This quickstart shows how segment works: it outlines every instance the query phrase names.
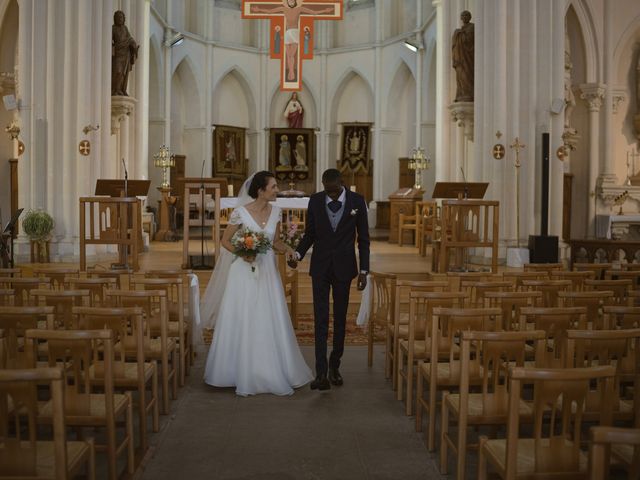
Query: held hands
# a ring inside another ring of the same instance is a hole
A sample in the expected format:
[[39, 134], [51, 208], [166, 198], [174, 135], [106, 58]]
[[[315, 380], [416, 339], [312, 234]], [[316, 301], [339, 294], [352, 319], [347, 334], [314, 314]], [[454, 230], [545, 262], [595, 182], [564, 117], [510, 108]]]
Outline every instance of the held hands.
[[358, 291], [363, 291], [365, 288], [367, 284], [367, 275], [364, 273], [360, 273], [358, 277], [357, 286]]
[[286, 253], [287, 261], [288, 266], [293, 269], [297, 268], [298, 261], [294, 250], [290, 248], [288, 248]]

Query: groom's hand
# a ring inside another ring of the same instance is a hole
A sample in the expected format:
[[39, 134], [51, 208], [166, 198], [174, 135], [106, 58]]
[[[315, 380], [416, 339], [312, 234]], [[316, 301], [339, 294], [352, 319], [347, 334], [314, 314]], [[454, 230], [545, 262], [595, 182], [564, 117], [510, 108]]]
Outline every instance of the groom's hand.
[[363, 273], [360, 273], [358, 277], [357, 285], [357, 289], [360, 291], [364, 290], [367, 284], [367, 274]]
[[298, 260], [297, 261], [297, 257], [294, 252], [293, 254], [287, 254], [287, 263], [289, 267], [293, 269], [297, 268]]

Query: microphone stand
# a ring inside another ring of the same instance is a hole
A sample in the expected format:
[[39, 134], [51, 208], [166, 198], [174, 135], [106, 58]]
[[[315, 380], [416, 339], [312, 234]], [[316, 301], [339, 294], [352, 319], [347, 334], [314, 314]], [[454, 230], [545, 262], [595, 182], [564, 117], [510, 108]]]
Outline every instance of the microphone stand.
[[201, 255], [200, 264], [192, 267], [193, 270], [209, 270], [210, 268], [205, 264], [204, 257], [204, 244], [205, 222], [205, 216], [206, 212], [205, 205], [205, 189], [204, 174], [204, 170], [206, 158], [202, 161], [201, 174], [201, 184], [200, 188], [201, 192]]
[[[112, 264], [112, 268], [119, 268], [129, 270], [128, 259], [129, 246], [127, 244], [123, 249], [122, 259], [122, 263], [118, 264]], [[122, 162], [124, 170], [124, 198], [128, 198], [128, 173], [126, 165], [124, 158], [122, 158]], [[124, 228], [127, 232], [128, 237], [128, 221], [126, 226], [124, 224]], [[128, 204], [124, 204], [126, 209], [128, 209]], [[134, 240], [137, 241], [137, 239]]]

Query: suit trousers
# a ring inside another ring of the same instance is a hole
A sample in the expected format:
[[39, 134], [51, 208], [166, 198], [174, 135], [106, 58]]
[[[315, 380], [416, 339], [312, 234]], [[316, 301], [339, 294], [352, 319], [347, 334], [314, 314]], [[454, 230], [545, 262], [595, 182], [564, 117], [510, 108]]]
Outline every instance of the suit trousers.
[[[346, 322], [346, 316], [349, 303], [350, 288], [352, 280], [340, 280], [336, 278], [332, 270], [320, 276], [312, 276], [312, 283], [315, 324], [315, 341], [316, 375], [323, 375], [327, 373], [328, 368], [339, 368], [344, 349]], [[333, 335], [333, 347], [328, 363], [327, 359], [327, 343], [329, 327], [329, 299], [330, 289], [333, 297], [334, 330]]]

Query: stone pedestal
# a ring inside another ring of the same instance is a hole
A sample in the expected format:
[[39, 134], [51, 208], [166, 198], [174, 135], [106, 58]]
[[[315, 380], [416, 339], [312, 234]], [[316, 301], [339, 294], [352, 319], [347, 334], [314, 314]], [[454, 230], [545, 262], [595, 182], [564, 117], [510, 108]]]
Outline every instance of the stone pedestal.
[[[398, 190], [389, 196], [390, 205], [389, 240], [390, 243], [397, 243], [399, 236], [399, 214], [410, 215], [415, 215], [416, 202], [423, 200], [424, 191], [420, 189], [406, 188]], [[409, 231], [404, 231], [403, 244], [412, 245], [414, 244], [413, 232]]]
[[[116, 135], [116, 149], [115, 153], [117, 165], [120, 167], [123, 158], [128, 166], [130, 160], [132, 160], [130, 155], [129, 124], [129, 117], [134, 110], [137, 103], [135, 98], [127, 96], [111, 96], [111, 131], [112, 135]], [[124, 172], [121, 172], [120, 178], [124, 178]], [[131, 170], [129, 167], [126, 169]]]
[[175, 233], [170, 229], [169, 212], [169, 206], [175, 203], [177, 197], [171, 197], [171, 187], [157, 187], [157, 190], [161, 192], [162, 196], [162, 200], [159, 201], [160, 206], [160, 210], [159, 214], [160, 218], [160, 227], [154, 238], [155, 241], [173, 241], [175, 237]]

